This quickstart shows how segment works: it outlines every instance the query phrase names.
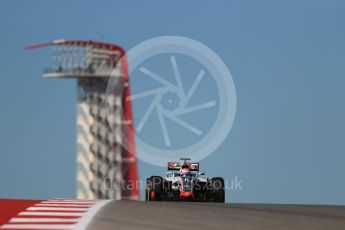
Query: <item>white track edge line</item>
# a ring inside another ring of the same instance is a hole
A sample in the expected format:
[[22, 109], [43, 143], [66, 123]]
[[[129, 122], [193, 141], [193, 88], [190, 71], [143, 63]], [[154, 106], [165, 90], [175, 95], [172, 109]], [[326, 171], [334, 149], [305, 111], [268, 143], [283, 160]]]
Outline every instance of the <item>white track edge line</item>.
[[91, 208], [80, 218], [78, 222], [75, 226], [74, 229], [77, 230], [85, 230], [94, 217], [100, 209], [113, 200], [104, 200], [100, 201]]
[[44, 230], [53, 229], [74, 229], [75, 225], [71, 224], [59, 225], [53, 225], [35, 224], [5, 224], [0, 227], [0, 229], [46, 229]]
[[39, 203], [37, 204], [33, 204], [35, 205], [30, 207], [74, 207], [89, 208], [93, 206], [93, 205], [77, 204], [53, 204], [45, 203], [41, 204], [43, 203]]
[[85, 212], [39, 212], [25, 211], [17, 214], [17, 216], [21, 216], [19, 217], [26, 216], [74, 216], [78, 217], [83, 216]]
[[86, 211], [89, 209], [87, 208], [82, 208], [66, 207], [30, 207], [25, 210], [32, 211]]
[[78, 204], [91, 205], [96, 203], [98, 202], [88, 202], [72, 201], [43, 201], [39, 203], [44, 204]]
[[29, 223], [43, 223], [41, 222], [48, 223], [59, 223], [57, 222], [75, 223], [77, 222], [79, 218], [75, 219], [69, 218], [28, 218], [14, 217], [10, 219], [9, 223], [24, 223], [22, 222]]

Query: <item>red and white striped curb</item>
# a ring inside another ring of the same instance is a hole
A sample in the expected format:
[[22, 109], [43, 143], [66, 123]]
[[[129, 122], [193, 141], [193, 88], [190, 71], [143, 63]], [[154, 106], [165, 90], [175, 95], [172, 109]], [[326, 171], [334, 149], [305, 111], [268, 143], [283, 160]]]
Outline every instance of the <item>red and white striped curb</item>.
[[[51, 199], [49, 200], [39, 201], [25, 208], [10, 218], [4, 223], [0, 227], [1, 230], [8, 229], [26, 230], [41, 229], [49, 230], [50, 229], [85, 229], [99, 209], [109, 202], [111, 200], [105, 200], [101, 201], [93, 200], [65, 199]], [[2, 207], [3, 210], [6, 207]]]

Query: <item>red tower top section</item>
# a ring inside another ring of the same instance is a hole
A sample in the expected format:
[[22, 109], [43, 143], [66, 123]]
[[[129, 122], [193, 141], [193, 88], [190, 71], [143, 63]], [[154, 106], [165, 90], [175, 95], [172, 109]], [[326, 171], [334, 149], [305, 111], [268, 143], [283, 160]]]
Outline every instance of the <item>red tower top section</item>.
[[26, 50], [41, 48], [49, 46], [53, 46], [53, 66], [44, 70], [44, 77], [49, 78], [70, 78], [93, 77], [99, 77], [122, 76], [126, 81], [128, 76], [128, 68], [125, 50], [121, 47], [113, 44], [95, 41], [71, 40], [65, 40], [61, 39], [50, 42], [25, 47]]
[[[133, 121], [131, 102], [124, 99], [130, 96], [130, 91], [128, 73], [128, 67], [126, 53], [122, 47], [112, 44], [94, 41], [70, 40], [55, 40], [55, 41], [29, 46], [24, 49], [28, 50], [40, 48], [49, 46], [53, 46], [53, 66], [44, 70], [44, 77], [49, 78], [75, 78], [79, 79], [84, 78], [99, 78], [121, 77], [123, 85], [122, 98], [122, 105], [123, 117], [125, 121]], [[123, 148], [121, 155], [123, 159], [135, 159], [132, 161], [121, 161], [121, 169], [124, 182], [135, 183], [138, 181], [138, 175], [136, 158], [134, 134], [129, 130], [133, 130], [133, 122], [126, 125], [123, 129], [127, 134], [122, 144], [128, 148]], [[139, 190], [136, 185], [130, 190], [122, 191], [122, 198], [139, 199]]]

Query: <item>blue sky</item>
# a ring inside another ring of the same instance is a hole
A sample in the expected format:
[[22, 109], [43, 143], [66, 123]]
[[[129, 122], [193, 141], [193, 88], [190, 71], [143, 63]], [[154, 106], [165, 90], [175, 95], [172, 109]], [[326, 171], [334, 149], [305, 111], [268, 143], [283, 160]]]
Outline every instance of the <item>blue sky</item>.
[[[345, 160], [345, 122], [344, 91], [345, 30], [343, 25], [345, 5], [343, 1], [273, 1], [169, 1], [0, 1], [0, 26], [1, 30], [0, 57], [1, 76], [0, 93], [0, 197], [27, 198], [69, 197], [75, 196], [75, 134], [76, 130], [75, 119], [76, 85], [74, 80], [42, 80], [42, 69], [51, 65], [51, 51], [47, 49], [29, 52], [23, 51], [23, 46], [62, 38], [101, 40], [118, 44], [128, 50], [140, 42], [156, 36], [171, 35], [188, 37], [204, 43], [221, 57], [232, 73], [238, 96], [237, 112], [233, 127], [223, 144], [211, 155], [200, 162], [203, 170], [210, 176], [220, 175], [229, 181], [237, 176], [241, 179], [243, 189], [239, 191], [227, 191], [227, 200], [235, 202], [331, 204], [345, 204], [344, 164]], [[165, 169], [152, 166], [140, 161], [139, 165], [141, 179], [153, 174], [163, 174]]]

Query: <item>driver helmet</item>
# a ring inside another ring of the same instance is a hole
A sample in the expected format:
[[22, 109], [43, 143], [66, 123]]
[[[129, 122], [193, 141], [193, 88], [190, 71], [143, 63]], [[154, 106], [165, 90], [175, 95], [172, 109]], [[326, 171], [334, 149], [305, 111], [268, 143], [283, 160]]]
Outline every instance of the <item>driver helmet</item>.
[[180, 174], [183, 175], [190, 175], [191, 171], [189, 165], [187, 164], [183, 164], [180, 169]]

